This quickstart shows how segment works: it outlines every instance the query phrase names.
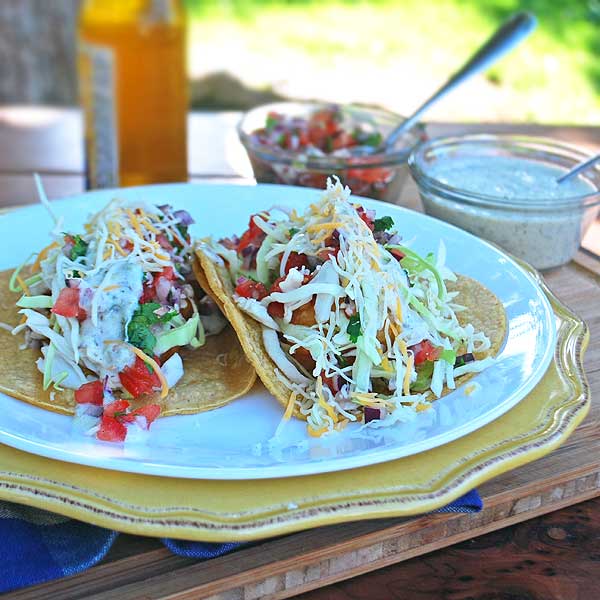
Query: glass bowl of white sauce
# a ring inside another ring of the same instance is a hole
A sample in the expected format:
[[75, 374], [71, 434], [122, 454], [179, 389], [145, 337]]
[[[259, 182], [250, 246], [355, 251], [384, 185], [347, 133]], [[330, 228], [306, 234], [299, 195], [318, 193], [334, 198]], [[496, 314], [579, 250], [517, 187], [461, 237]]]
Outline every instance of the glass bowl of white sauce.
[[592, 167], [583, 174], [559, 184], [555, 180], [588, 156], [582, 151], [549, 139], [507, 135], [466, 135], [433, 139], [420, 145], [409, 158], [409, 166], [427, 214], [451, 223], [495, 243], [539, 269], [548, 269], [568, 262], [577, 252], [583, 236], [598, 214], [600, 203], [600, 169]]

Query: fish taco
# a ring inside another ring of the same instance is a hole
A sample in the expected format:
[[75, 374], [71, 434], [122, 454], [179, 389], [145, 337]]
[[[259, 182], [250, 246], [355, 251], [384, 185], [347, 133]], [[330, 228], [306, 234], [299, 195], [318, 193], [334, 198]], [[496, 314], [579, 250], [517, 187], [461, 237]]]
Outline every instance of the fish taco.
[[350, 201], [350, 190], [330, 181], [321, 199], [302, 214], [280, 207], [253, 215], [242, 237], [201, 241], [197, 250], [196, 276], [206, 291], [216, 300], [236, 331], [246, 354], [266, 387], [284, 407], [284, 422], [293, 415], [307, 421], [308, 432], [312, 437], [343, 428], [350, 422], [369, 423], [384, 426], [409, 418], [493, 363], [505, 337], [506, 321], [502, 304], [492, 292], [475, 280], [455, 274], [445, 265], [445, 249], [442, 243], [437, 254], [423, 256], [401, 240], [391, 216], [376, 217], [375, 212]]
[[124, 441], [129, 426], [147, 428], [159, 416], [194, 413], [219, 407], [248, 391], [256, 376], [230, 327], [211, 298], [203, 293], [192, 273], [193, 250], [188, 228], [193, 221], [187, 212], [164, 205], [158, 207], [114, 200], [87, 223], [82, 234], [64, 233], [59, 222], [55, 228], [53, 242], [37, 254], [36, 260], [13, 271], [0, 273], [0, 353], [0, 391], [43, 408], [77, 416], [77, 422], [85, 432], [106, 441]]

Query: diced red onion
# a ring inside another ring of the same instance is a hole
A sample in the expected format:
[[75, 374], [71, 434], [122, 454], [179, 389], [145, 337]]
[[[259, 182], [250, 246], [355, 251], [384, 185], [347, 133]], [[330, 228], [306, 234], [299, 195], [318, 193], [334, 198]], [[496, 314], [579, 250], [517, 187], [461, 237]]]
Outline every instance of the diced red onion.
[[243, 256], [242, 266], [244, 270], [250, 270], [258, 252], [259, 248], [253, 245], [250, 245], [242, 250], [242, 258]]
[[156, 285], [156, 290], [157, 298], [161, 304], [166, 303], [168, 294], [171, 289], [171, 282], [167, 278], [160, 276]]
[[194, 223], [194, 221], [190, 214], [187, 211], [183, 210], [178, 210], [174, 212], [174, 217], [178, 219], [181, 224], [186, 225], [190, 225]]
[[366, 424], [374, 420], [378, 420], [382, 418], [382, 413], [381, 409], [365, 406], [364, 409], [364, 419]]

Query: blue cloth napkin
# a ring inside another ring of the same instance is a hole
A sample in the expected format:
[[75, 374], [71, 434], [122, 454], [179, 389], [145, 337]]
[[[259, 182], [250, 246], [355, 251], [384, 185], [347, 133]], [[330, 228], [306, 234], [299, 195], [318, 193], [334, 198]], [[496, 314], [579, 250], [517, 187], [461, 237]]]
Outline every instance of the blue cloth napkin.
[[[118, 536], [117, 532], [95, 526], [45, 511], [7, 502], [0, 501], [0, 593], [79, 573], [95, 565], [105, 557]], [[193, 542], [169, 539], [162, 539], [163, 544], [172, 552], [182, 556], [204, 560], [217, 557], [242, 547], [241, 543], [215, 543]], [[473, 490], [437, 512], [479, 512], [483, 505], [479, 494]]]

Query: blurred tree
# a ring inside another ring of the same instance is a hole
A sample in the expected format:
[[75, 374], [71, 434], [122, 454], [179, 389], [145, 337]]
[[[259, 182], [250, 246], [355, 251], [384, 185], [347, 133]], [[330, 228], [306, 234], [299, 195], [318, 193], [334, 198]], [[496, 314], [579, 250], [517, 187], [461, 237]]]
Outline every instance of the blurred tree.
[[0, 0], [0, 103], [43, 103], [65, 105], [75, 104], [77, 99], [77, 77], [75, 63], [75, 37], [77, 16], [80, 0]]

